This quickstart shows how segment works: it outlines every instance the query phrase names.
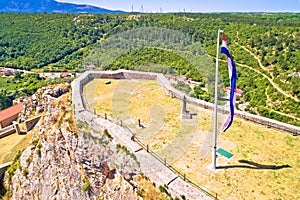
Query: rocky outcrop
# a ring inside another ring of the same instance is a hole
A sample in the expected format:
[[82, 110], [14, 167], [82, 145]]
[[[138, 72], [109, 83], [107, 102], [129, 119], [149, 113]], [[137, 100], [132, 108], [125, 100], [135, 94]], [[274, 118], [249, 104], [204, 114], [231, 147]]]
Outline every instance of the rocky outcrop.
[[41, 106], [46, 112], [35, 129], [37, 130], [35, 142], [23, 152], [20, 158], [20, 168], [17, 169], [12, 179], [11, 192], [12, 190], [12, 199], [98, 199], [137, 199], [133, 177], [140, 173], [139, 164], [131, 153], [116, 143], [107, 131], [99, 132], [91, 128], [83, 122], [79, 122], [78, 129], [72, 128], [72, 110], [69, 102], [61, 103], [61, 101], [68, 101], [69, 97], [62, 96], [64, 100], [59, 99], [51, 101], [47, 101], [46, 94], [47, 90], [45, 87], [40, 94], [42, 101], [35, 102], [34, 98], [28, 102], [24, 108], [25, 112], [35, 108], [34, 106]]
[[69, 93], [69, 89], [66, 88], [66, 89], [59, 87], [55, 88], [53, 90], [49, 91], [49, 92], [48, 94], [53, 97], [56, 98], [60, 97], [62, 95], [67, 93], [68, 91]]
[[37, 90], [35, 94], [34, 94], [30, 97], [24, 98], [22, 99], [23, 103], [23, 107], [22, 111], [19, 115], [20, 122], [22, 122], [26, 120], [33, 114], [39, 114], [43, 112], [49, 112], [51, 109], [51, 101], [55, 100], [62, 95], [67, 93], [70, 89], [70, 84], [63, 84], [65, 85], [53, 86], [43, 87]]

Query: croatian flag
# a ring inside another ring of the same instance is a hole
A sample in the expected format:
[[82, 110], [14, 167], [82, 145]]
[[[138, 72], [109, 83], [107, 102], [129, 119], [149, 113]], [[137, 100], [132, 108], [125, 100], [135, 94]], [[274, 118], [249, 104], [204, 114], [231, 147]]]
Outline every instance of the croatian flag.
[[221, 130], [224, 132], [230, 127], [233, 121], [234, 113], [234, 108], [236, 101], [236, 67], [232, 57], [229, 52], [226, 42], [226, 38], [224, 34], [222, 36], [222, 42], [221, 53], [225, 54], [227, 58], [228, 62], [228, 68], [230, 83], [231, 90], [230, 93], [230, 113], [227, 119], [224, 123]]

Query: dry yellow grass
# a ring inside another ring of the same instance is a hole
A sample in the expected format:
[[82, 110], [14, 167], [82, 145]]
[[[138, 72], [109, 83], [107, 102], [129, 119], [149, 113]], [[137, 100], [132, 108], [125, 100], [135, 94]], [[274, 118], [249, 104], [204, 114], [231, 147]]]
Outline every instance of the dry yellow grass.
[[150, 181], [143, 178], [139, 176], [138, 175], [135, 179], [135, 180], [138, 184], [140, 188], [140, 189], [137, 190], [138, 197], [139, 196], [143, 198], [143, 200], [154, 200], [152, 199], [159, 200], [165, 200], [170, 199], [165, 195], [167, 194], [164, 194], [150, 182]]
[[271, 129], [249, 122], [243, 121], [239, 119], [235, 119], [233, 126], [225, 133], [220, 137], [218, 146], [230, 151], [235, 155], [229, 160], [219, 155], [216, 165], [222, 168], [213, 172], [206, 167], [211, 161], [211, 155], [201, 159], [199, 155], [200, 144], [199, 146], [196, 141], [175, 165], [181, 170], [186, 172], [194, 180], [205, 185], [229, 199], [299, 199], [300, 195], [299, 191], [300, 183], [300, 150], [299, 152], [300, 141], [298, 137], [294, 137], [290, 134]]
[[[180, 127], [180, 123], [181, 103], [176, 99], [169, 98], [166, 94], [165, 90], [155, 81], [139, 81], [117, 80], [110, 80], [112, 84], [105, 84], [105, 80], [98, 79], [89, 83], [84, 89], [84, 94], [90, 106], [91, 110], [95, 109], [97, 113], [102, 116], [107, 112], [108, 117], [117, 120], [121, 120], [125, 123], [130, 120], [127, 125], [128, 126], [135, 129], [137, 133], [137, 136], [143, 138], [146, 143], [150, 144], [150, 147], [155, 150], [161, 148], [171, 141], [174, 138]], [[142, 125], [148, 128], [145, 129], [137, 128], [138, 120], [140, 119]], [[158, 101], [153, 101], [153, 99], [158, 99]]]
[[16, 133], [0, 139], [0, 164], [1, 164], [12, 161], [17, 154], [19, 150], [21, 151], [25, 149], [26, 147], [30, 145], [32, 135], [29, 133], [25, 135], [18, 135]]
[[[211, 150], [208, 143], [211, 138], [212, 111], [188, 105], [188, 110], [198, 114], [191, 120], [181, 120], [181, 101], [167, 96], [163, 88], [153, 81], [112, 80], [111, 85], [104, 85], [105, 80], [97, 80], [94, 90], [96, 94], [90, 91], [95, 101], [94, 105], [98, 114], [106, 112], [114, 118], [125, 120], [129, 117], [134, 123], [127, 125], [136, 130], [137, 135], [155, 151], [178, 169], [187, 174], [193, 181], [206, 186], [228, 199], [300, 199], [300, 139], [290, 134], [236, 118], [231, 128], [220, 136], [218, 140], [218, 146], [234, 154], [230, 160], [218, 155], [217, 164], [220, 168], [213, 172], [207, 167], [211, 162]], [[145, 129], [137, 128], [137, 119], [141, 119]], [[163, 121], [162, 125], [158, 121]]]
[[[180, 128], [180, 124], [181, 120], [180, 118], [181, 108], [180, 102], [176, 99], [169, 98], [166, 94], [165, 90], [155, 82], [148, 82], [136, 89], [130, 98], [129, 107], [130, 118], [136, 123], [140, 118], [142, 125], [147, 128], [141, 129], [137, 129], [137, 136], [143, 138], [145, 143], [146, 141], [153, 150], [160, 149], [165, 146], [172, 141], [178, 132]], [[157, 101], [153, 101], [154, 98]]]
[[87, 84], [84, 88], [83, 90], [83, 94], [85, 97], [86, 101], [88, 105], [87, 105], [91, 110], [95, 108], [98, 115], [99, 114], [100, 114], [104, 116], [104, 113], [108, 113], [106, 114], [110, 116], [112, 115], [112, 105], [111, 107], [112, 102], [113, 90], [114, 92], [117, 81], [112, 81], [111, 84], [105, 84], [106, 80], [102, 79], [95, 79]]

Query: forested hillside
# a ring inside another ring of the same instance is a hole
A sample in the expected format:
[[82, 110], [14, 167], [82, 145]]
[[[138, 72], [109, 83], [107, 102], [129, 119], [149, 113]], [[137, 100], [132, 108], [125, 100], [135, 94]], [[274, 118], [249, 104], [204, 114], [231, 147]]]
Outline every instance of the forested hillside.
[[[96, 47], [102, 44], [112, 36], [119, 33], [136, 28], [154, 27], [172, 29], [180, 32], [192, 41], [185, 46], [185, 51], [191, 51], [194, 44], [201, 44], [203, 50], [194, 53], [201, 55], [203, 59], [198, 62], [199, 66], [210, 66], [209, 59], [213, 60], [216, 52], [217, 29], [223, 29], [226, 33], [228, 45], [237, 65], [238, 78], [236, 86], [246, 92], [239, 100], [239, 104], [246, 103], [247, 111], [299, 126], [300, 122], [300, 67], [299, 63], [300, 53], [300, 14], [193, 14], [146, 14], [133, 16], [125, 15], [78, 15], [56, 14], [4, 14], [0, 15], [0, 67], [6, 67], [36, 71], [83, 71], [86, 60]], [[153, 70], [169, 73], [185, 74], [195, 80], [208, 82], [208, 76], [202, 77], [204, 70], [199, 72], [197, 64], [186, 62], [185, 57], [178, 57], [163, 46], [159, 48], [151, 48], [132, 51], [114, 61], [111, 65], [105, 66], [99, 62], [92, 63], [98, 68], [107, 69], [125, 68], [130, 69], [139, 69], [141, 65], [147, 65], [151, 59]], [[220, 55], [220, 75], [225, 85], [229, 83], [225, 58]]]

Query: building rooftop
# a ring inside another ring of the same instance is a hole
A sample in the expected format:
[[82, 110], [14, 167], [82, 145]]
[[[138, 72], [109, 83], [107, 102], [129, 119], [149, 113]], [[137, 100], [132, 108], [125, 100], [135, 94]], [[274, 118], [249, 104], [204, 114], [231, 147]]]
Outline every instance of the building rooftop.
[[[244, 93], [244, 91], [240, 89], [235, 89], [235, 92], [239, 95], [243, 95]], [[224, 91], [225, 90], [227, 92], [231, 91], [231, 87], [225, 87]]]
[[17, 104], [5, 109], [0, 111], [0, 122], [10, 117], [20, 113], [22, 110], [23, 103], [22, 102], [18, 104]]
[[70, 75], [70, 73], [68, 72], [63, 72], [61, 75], [61, 77], [65, 78], [66, 77]]

